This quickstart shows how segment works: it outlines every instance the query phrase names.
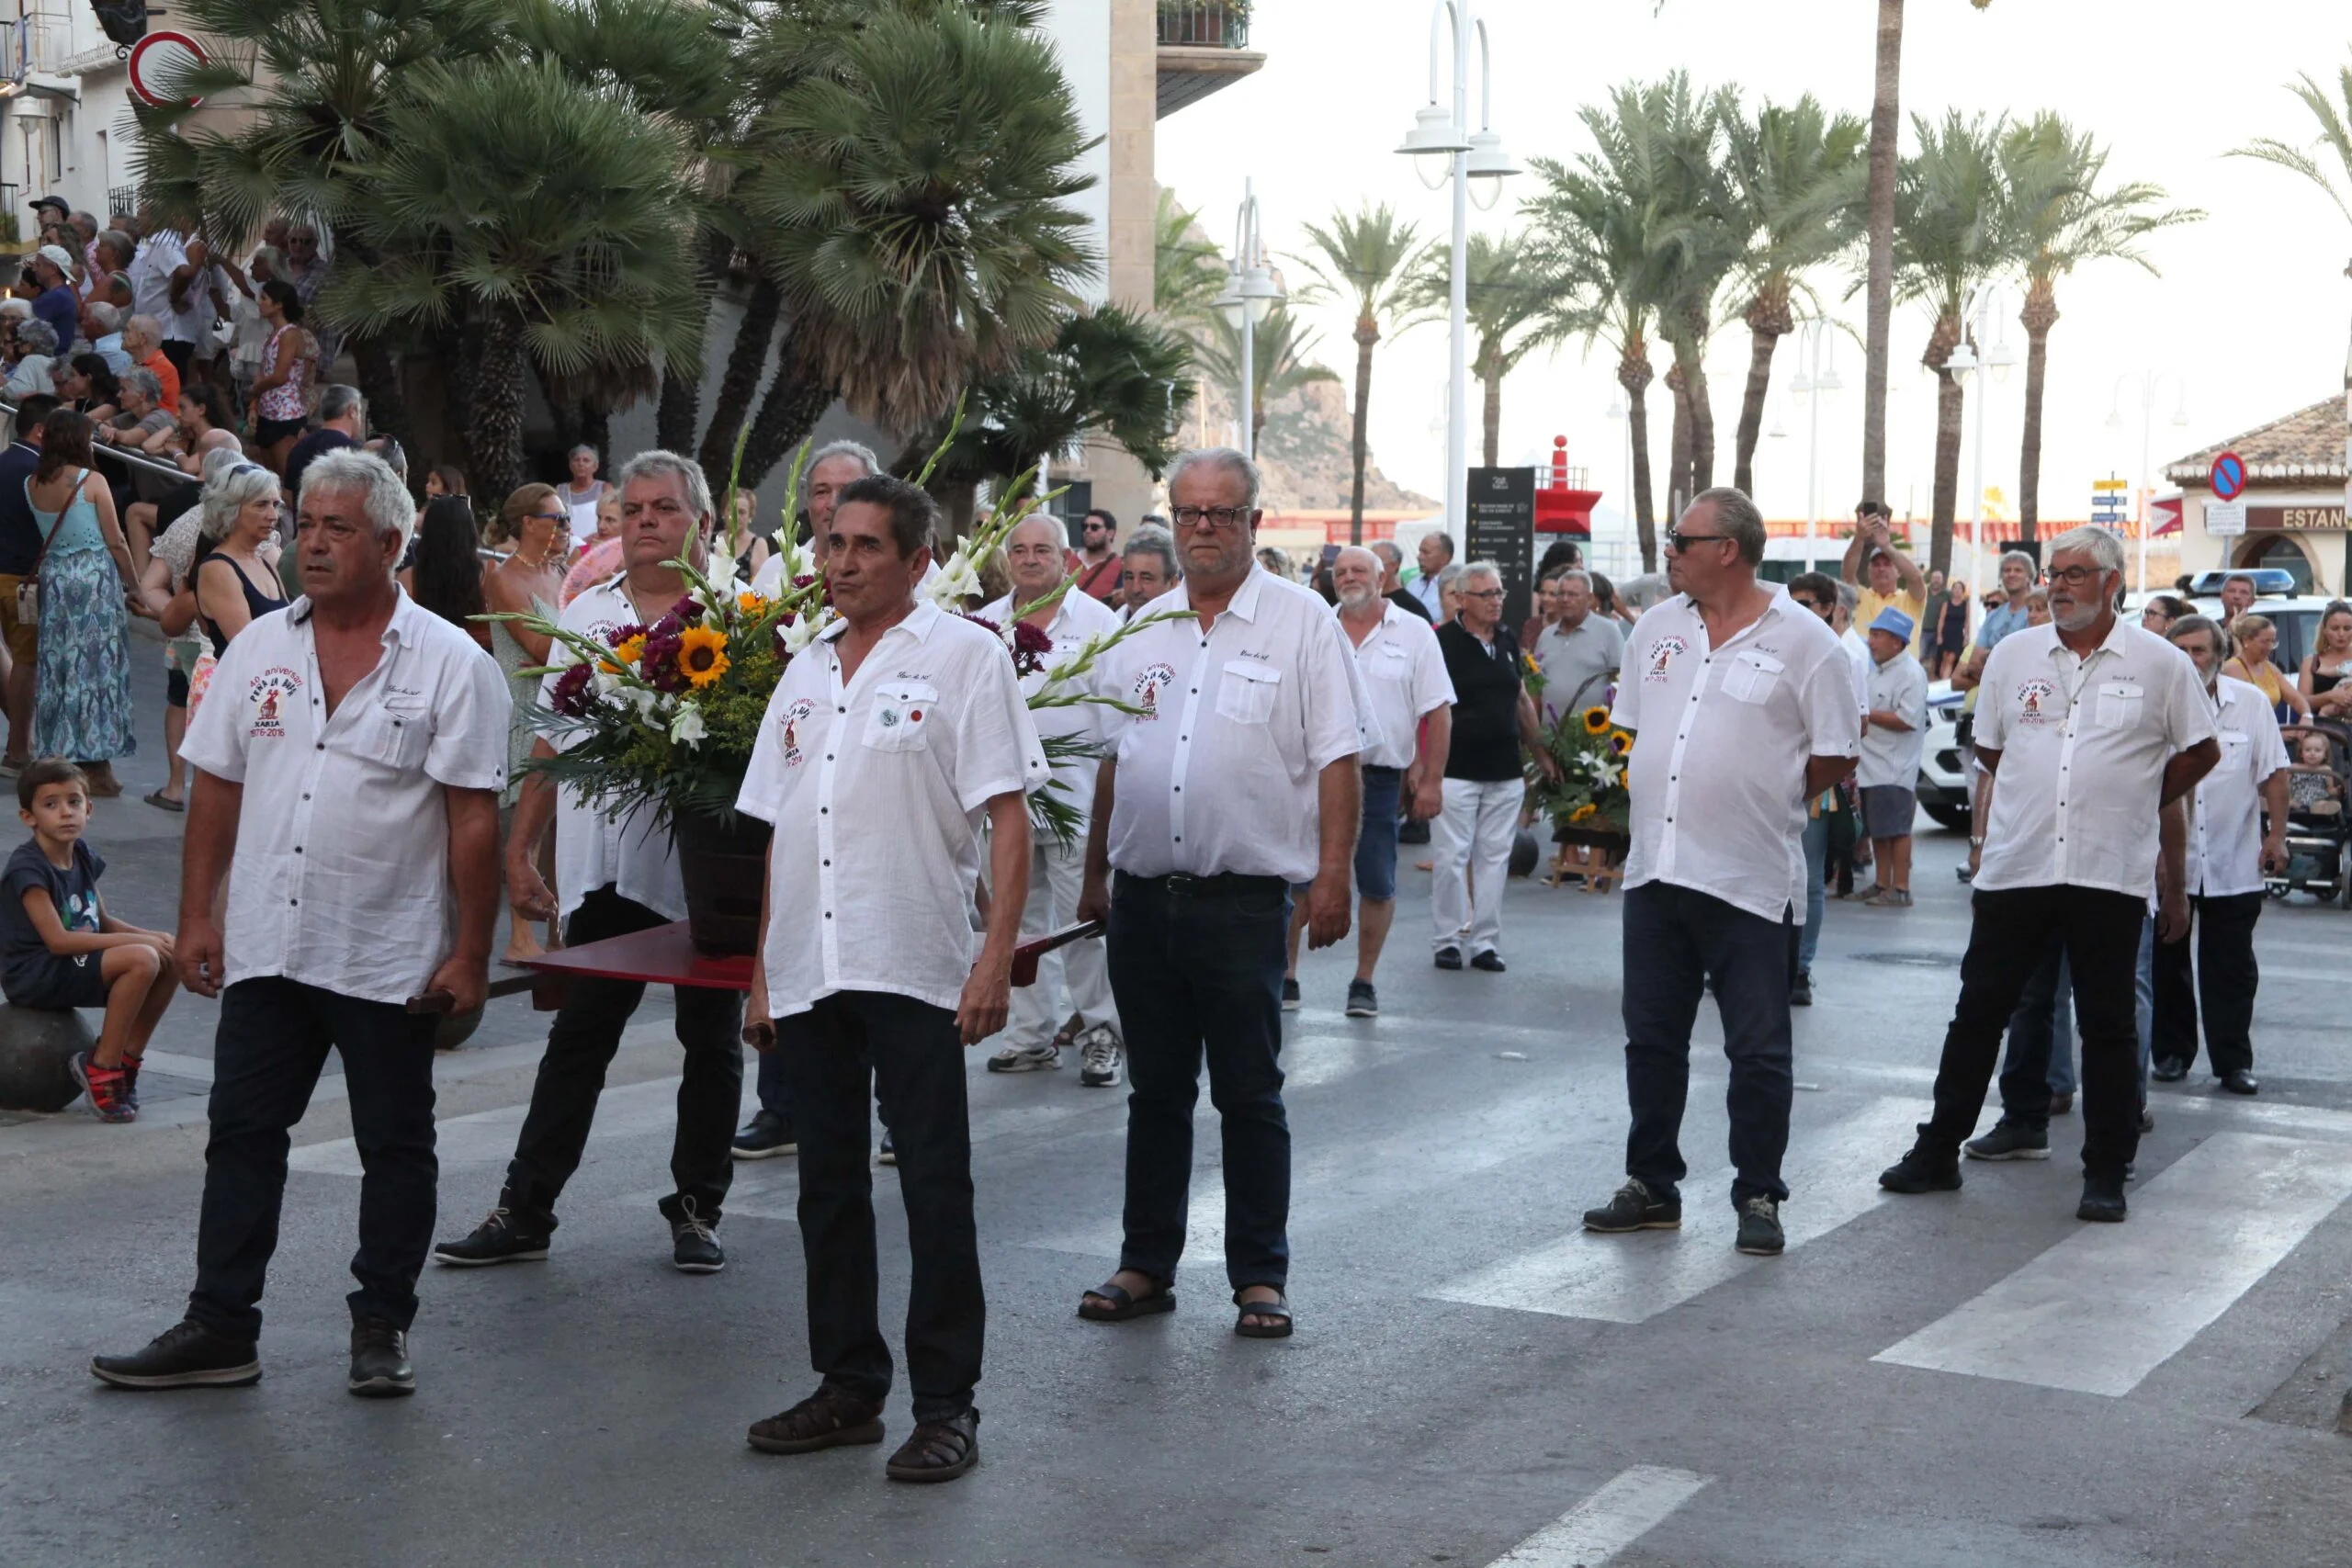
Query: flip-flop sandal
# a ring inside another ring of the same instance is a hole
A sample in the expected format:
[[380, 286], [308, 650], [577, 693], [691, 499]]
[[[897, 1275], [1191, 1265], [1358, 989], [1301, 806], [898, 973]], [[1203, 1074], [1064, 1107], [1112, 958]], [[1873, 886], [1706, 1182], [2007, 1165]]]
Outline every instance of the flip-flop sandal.
[[1144, 1316], [1174, 1312], [1176, 1301], [1171, 1286], [1163, 1283], [1159, 1290], [1139, 1298], [1114, 1283], [1105, 1282], [1087, 1294], [1113, 1303], [1106, 1308], [1082, 1298], [1077, 1314], [1087, 1321], [1110, 1323], [1124, 1322]]
[[[1292, 1314], [1285, 1294], [1280, 1294], [1272, 1301], [1245, 1302], [1238, 1290], [1232, 1299], [1238, 1309], [1234, 1332], [1238, 1337], [1262, 1338], [1284, 1338], [1292, 1336], [1294, 1327]], [[1252, 1316], [1277, 1319], [1276, 1323], [1252, 1325], [1243, 1320]]]
[[160, 789], [142, 797], [146, 804], [173, 813], [183, 813], [186, 808], [185, 802], [167, 797]]

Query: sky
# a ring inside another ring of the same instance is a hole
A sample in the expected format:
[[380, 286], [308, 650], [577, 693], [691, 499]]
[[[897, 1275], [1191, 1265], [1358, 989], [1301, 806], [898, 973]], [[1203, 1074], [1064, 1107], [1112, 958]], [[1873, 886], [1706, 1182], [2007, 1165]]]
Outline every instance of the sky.
[[[2047, 386], [2041, 514], [2055, 521], [2087, 517], [2094, 479], [2141, 474], [2143, 378], [2155, 378], [2153, 467], [2339, 392], [2352, 320], [2352, 230], [2316, 187], [2282, 170], [2223, 154], [2260, 135], [2306, 141], [2314, 121], [2284, 85], [2309, 70], [2329, 88], [2352, 55], [2352, 9], [2313, 0], [2244, 0], [2223, 8], [2171, 0], [1998, 0], [1982, 13], [1962, 0], [1909, 0], [1902, 85], [1905, 119], [1951, 108], [2024, 116], [2052, 107], [2109, 147], [2109, 179], [2154, 181], [2206, 220], [2153, 235], [2145, 249], [2160, 277], [2125, 262], [2101, 262], [2060, 281]], [[1429, 96], [1429, 11], [1419, 0], [1257, 0], [1250, 43], [1269, 57], [1262, 71], [1159, 122], [1156, 174], [1226, 243], [1246, 178], [1253, 181], [1270, 248], [1296, 252], [1301, 224], [1367, 200], [1391, 202], [1431, 239], [1450, 233], [1450, 194], [1427, 190], [1395, 148]], [[1874, 0], [1485, 0], [1493, 53], [1493, 125], [1521, 164], [1539, 154], [1570, 161], [1590, 147], [1577, 113], [1616, 84], [1686, 69], [1700, 86], [1733, 84], [1783, 103], [1811, 91], [1829, 107], [1868, 117], [1875, 49]], [[1803, 518], [1808, 503], [1808, 403], [1820, 403], [1817, 485], [1824, 517], [1848, 515], [1860, 481], [1862, 299], [1845, 298], [1851, 270], [1816, 280], [1826, 310], [1851, 332], [1833, 336], [1841, 394], [1799, 402], [1787, 394], [1797, 355], [1783, 339], [1764, 423], [1788, 434], [1758, 444], [1756, 498], [1769, 518]], [[1532, 356], [1504, 386], [1501, 461], [1547, 461], [1556, 434], [1613, 504], [1626, 495], [1626, 426], [1610, 420], [1614, 355], [1571, 345], [1548, 361]], [[1443, 495], [1446, 332], [1442, 321], [1382, 344], [1375, 364], [1369, 433], [1374, 460], [1388, 476], [1428, 495]], [[1929, 322], [1923, 307], [1896, 307], [1890, 358], [1887, 498], [1898, 515], [1929, 512], [1935, 410], [1934, 378], [1919, 367]], [[1998, 312], [2020, 365], [1984, 403], [1984, 482], [2014, 513], [2022, 412], [2024, 340], [2014, 286]], [[1709, 349], [1721, 482], [1727, 482], [1750, 338], [1735, 315]], [[1353, 380], [1350, 318], [1316, 310], [1320, 359]], [[1662, 481], [1668, 437], [1667, 398], [1652, 384], [1653, 471]], [[1975, 454], [1973, 408], [1959, 479], [1965, 520]], [[1509, 195], [1472, 228], [1506, 231], [1517, 197]], [[1478, 394], [1473, 384], [1470, 453], [1478, 457]]]

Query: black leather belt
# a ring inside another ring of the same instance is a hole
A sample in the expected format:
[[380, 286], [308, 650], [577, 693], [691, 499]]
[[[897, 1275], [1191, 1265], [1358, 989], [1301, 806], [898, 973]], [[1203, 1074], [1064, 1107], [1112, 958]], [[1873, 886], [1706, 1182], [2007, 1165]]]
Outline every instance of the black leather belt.
[[1141, 877], [1120, 872], [1120, 877], [1136, 883], [1161, 887], [1171, 897], [1198, 898], [1229, 897], [1253, 893], [1287, 893], [1290, 884], [1283, 877], [1227, 873], [1209, 875], [1176, 874], [1157, 877]]
[[1361, 769], [1365, 775], [1397, 776], [1402, 774], [1404, 769], [1365, 763]]

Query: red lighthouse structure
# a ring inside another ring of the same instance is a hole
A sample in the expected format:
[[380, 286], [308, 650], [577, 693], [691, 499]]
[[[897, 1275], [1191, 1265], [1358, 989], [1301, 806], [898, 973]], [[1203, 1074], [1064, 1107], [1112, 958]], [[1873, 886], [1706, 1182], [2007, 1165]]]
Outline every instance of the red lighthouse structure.
[[1566, 436], [1555, 434], [1551, 466], [1541, 473], [1534, 495], [1534, 527], [1536, 532], [1588, 540], [1591, 537], [1591, 509], [1601, 497], [1601, 491], [1587, 488], [1587, 470], [1570, 468], [1566, 459]]

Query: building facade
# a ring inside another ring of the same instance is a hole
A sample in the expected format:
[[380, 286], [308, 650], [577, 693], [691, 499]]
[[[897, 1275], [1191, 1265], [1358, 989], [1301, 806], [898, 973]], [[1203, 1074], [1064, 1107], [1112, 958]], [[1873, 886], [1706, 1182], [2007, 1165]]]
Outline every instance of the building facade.
[[[2300, 592], [2339, 595], [2352, 589], [2352, 533], [2346, 527], [2346, 399], [2335, 396], [2166, 464], [2164, 478], [2180, 487], [2177, 496], [2159, 498], [2158, 509], [2178, 506], [2182, 571], [2191, 574], [2223, 568], [2279, 568], [2293, 573]], [[2233, 452], [2245, 463], [2243, 531], [2226, 511], [2208, 520], [2216, 499], [2211, 487], [2212, 464], [2224, 452]]]

